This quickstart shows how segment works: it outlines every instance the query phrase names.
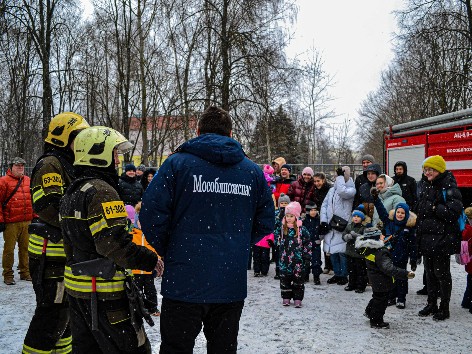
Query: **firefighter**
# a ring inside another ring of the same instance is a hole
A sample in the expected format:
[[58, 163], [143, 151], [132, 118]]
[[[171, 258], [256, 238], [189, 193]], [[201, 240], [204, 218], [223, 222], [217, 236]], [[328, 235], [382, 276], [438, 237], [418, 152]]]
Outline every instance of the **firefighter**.
[[29, 265], [36, 297], [36, 308], [23, 344], [23, 353], [49, 353], [54, 350], [63, 353], [68, 353], [72, 351], [67, 298], [64, 294], [64, 269], [66, 261], [59, 221], [59, 202], [65, 190], [75, 177], [73, 164], [74, 158], [72, 147], [73, 142], [79, 131], [90, 126], [81, 115], [70, 112], [64, 112], [53, 117], [49, 125], [48, 132], [45, 142], [44, 153], [38, 160], [33, 170], [31, 180], [31, 190], [34, 212], [39, 216], [39, 220], [34, 219], [29, 228], [29, 244], [28, 249]]
[[69, 300], [73, 351], [79, 353], [151, 353], [151, 347], [143, 326], [143, 318], [151, 324], [152, 320], [143, 305], [142, 299], [132, 279], [131, 269], [140, 269], [146, 271], [158, 270], [158, 275], [162, 274], [162, 261], [157, 269], [158, 258], [155, 253], [143, 246], [136, 245], [128, 232], [126, 208], [117, 191], [118, 185], [118, 177], [115, 167], [119, 150], [124, 151], [132, 147], [125, 137], [113, 129], [105, 127], [90, 127], [79, 133], [74, 143], [75, 165], [79, 177], [69, 187], [61, 202], [60, 209], [61, 223], [67, 260], [65, 270], [65, 286]]

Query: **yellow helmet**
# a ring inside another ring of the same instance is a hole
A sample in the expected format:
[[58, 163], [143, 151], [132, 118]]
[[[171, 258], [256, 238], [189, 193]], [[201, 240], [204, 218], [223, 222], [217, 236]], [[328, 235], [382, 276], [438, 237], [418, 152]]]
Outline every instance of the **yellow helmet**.
[[72, 132], [90, 127], [85, 119], [81, 116], [75, 113], [71, 112], [64, 112], [59, 114], [52, 118], [49, 124], [48, 133], [45, 141], [49, 143], [60, 147], [64, 147], [68, 145], [69, 139]]
[[82, 130], [77, 136], [74, 142], [74, 148], [75, 160], [74, 165], [80, 165], [102, 167], [109, 167], [113, 161], [113, 151], [116, 147], [122, 153], [129, 151], [133, 146], [122, 134], [111, 128], [102, 126], [94, 126]]

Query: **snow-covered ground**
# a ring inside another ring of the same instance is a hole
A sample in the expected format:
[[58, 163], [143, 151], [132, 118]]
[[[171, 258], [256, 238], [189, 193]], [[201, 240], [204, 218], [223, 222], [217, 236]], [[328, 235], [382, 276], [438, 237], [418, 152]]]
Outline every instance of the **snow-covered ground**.
[[[322, 275], [322, 285], [316, 286], [311, 282], [306, 284], [305, 297], [302, 308], [282, 307], [278, 280], [273, 279], [274, 274], [273, 263], [268, 278], [254, 278], [248, 270], [248, 295], [240, 323], [238, 352], [243, 354], [266, 353], [270, 354], [309, 353], [471, 353], [472, 314], [465, 309], [461, 308], [460, 304], [465, 287], [466, 274], [463, 268], [451, 260], [453, 287], [451, 303], [451, 319], [441, 322], [435, 322], [431, 317], [419, 318], [416, 313], [425, 305], [426, 297], [415, 294], [422, 286], [423, 265], [419, 266], [417, 272], [419, 276], [410, 282], [410, 293], [407, 297], [406, 309], [400, 310], [393, 306], [387, 309], [385, 320], [390, 323], [390, 330], [375, 330], [370, 328], [368, 320], [363, 316], [364, 309], [371, 296], [370, 288], [363, 294], [343, 291], [344, 286], [326, 284], [329, 275]], [[24, 337], [34, 310], [34, 293], [30, 282], [22, 281], [16, 275], [17, 285], [8, 286], [1, 282], [0, 287], [0, 353], [20, 353]], [[154, 353], [158, 353], [160, 344], [159, 325], [158, 320], [155, 326], [146, 328]], [[201, 332], [197, 339], [194, 353], [206, 353], [204, 336]], [[0, 253], [3, 249], [3, 242], [0, 242]]]

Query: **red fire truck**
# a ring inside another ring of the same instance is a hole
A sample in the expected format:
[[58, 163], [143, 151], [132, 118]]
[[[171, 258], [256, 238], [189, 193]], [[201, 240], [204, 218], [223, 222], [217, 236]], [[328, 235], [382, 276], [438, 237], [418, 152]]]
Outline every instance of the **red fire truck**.
[[396, 125], [390, 126], [384, 131], [385, 146], [384, 144], [385, 170], [389, 175], [394, 176], [394, 164], [398, 161], [405, 161], [408, 167], [408, 174], [418, 180], [422, 177], [422, 162], [427, 156], [440, 155], [445, 159], [447, 169], [453, 173], [463, 196], [464, 206], [469, 206], [472, 201], [472, 108]]

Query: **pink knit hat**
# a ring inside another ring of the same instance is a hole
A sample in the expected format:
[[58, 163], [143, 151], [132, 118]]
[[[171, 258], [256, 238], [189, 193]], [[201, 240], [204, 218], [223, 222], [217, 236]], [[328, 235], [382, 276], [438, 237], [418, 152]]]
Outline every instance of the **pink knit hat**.
[[266, 163], [263, 167], [263, 171], [264, 173], [273, 174], [274, 172], [274, 171], [273, 167], [267, 164]]
[[297, 202], [290, 202], [285, 208], [285, 214], [291, 214], [295, 216], [297, 218], [299, 218], [301, 214], [301, 205]]
[[130, 205], [126, 205], [125, 207], [128, 215], [128, 219], [130, 219], [133, 224], [135, 220], [135, 218], [136, 212], [134, 207]]
[[314, 173], [312, 168], [310, 167], [305, 167], [302, 172], [302, 176], [304, 174], [308, 174], [312, 176], [314, 176]]

